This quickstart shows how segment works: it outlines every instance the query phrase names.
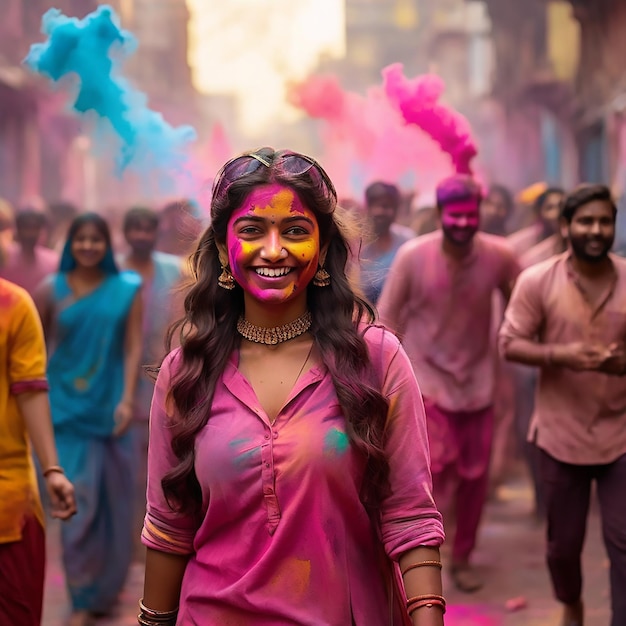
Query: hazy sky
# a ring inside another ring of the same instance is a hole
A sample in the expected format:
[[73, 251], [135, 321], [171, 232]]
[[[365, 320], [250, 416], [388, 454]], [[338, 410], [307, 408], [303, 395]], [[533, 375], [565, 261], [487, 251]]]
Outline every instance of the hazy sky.
[[284, 120], [294, 118], [298, 114], [285, 104], [285, 88], [288, 81], [305, 78], [314, 68], [320, 56], [341, 57], [345, 49], [343, 2], [336, 0], [231, 0], [218, 2], [207, 0], [187, 0], [192, 19], [190, 30], [190, 59], [196, 88], [205, 93], [229, 93], [237, 96], [239, 120], [245, 133], [263, 132], [264, 125], [280, 116]]

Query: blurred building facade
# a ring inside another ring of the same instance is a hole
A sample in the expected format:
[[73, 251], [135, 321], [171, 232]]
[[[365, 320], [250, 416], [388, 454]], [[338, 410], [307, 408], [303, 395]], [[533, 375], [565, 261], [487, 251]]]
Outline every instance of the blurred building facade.
[[41, 197], [57, 199], [62, 196], [62, 191], [65, 165], [63, 156], [69, 149], [78, 132], [76, 122], [65, 114], [59, 96], [50, 91], [42, 80], [36, 78], [23, 67], [21, 63], [32, 43], [41, 40], [41, 18], [45, 11], [53, 6], [67, 13], [88, 12], [97, 5], [90, 0], [60, 0], [53, 2], [42, 0], [4, 0], [2, 20], [0, 20], [0, 194], [15, 204], [38, 203]]
[[[411, 77], [432, 71], [441, 76], [445, 83], [444, 101], [468, 117], [474, 125], [479, 116], [475, 115], [477, 104], [490, 93], [493, 63], [493, 49], [489, 16], [485, 5], [479, 3], [471, 4], [464, 0], [346, 0], [346, 55], [344, 59], [330, 63], [319, 69], [336, 74], [345, 88], [362, 93], [371, 86], [381, 84], [381, 70], [387, 65], [399, 62], [403, 64], [405, 75]], [[481, 144], [490, 141], [489, 132], [478, 138]]]
[[620, 0], [405, 0], [346, 0], [347, 57], [327, 68], [338, 74], [345, 87], [360, 92], [380, 81], [380, 70], [389, 63], [402, 62], [409, 77], [428, 70], [440, 74], [446, 83], [445, 99], [469, 118], [480, 145], [478, 168], [485, 180], [502, 182], [517, 190], [539, 180], [570, 187], [580, 180], [602, 180], [622, 189], [626, 184], [626, 56], [626, 2]]
[[420, 71], [420, 35], [424, 22], [419, 0], [345, 0], [346, 16], [346, 57], [333, 66], [333, 71], [339, 71], [342, 83], [347, 89], [361, 91], [381, 81], [381, 69], [389, 64], [401, 61], [405, 64], [405, 71], [411, 75]]
[[581, 180], [604, 182], [623, 187], [625, 175], [625, 136], [623, 119], [626, 108], [626, 67], [622, 61], [626, 52], [626, 3], [621, 0], [531, 0], [521, 3], [516, 0], [483, 0], [491, 18], [495, 65], [490, 102], [481, 121], [499, 138], [499, 146], [488, 158], [488, 168], [497, 170], [497, 162], [507, 158], [515, 175], [501, 174], [505, 181], [518, 186], [541, 180], [570, 186]]

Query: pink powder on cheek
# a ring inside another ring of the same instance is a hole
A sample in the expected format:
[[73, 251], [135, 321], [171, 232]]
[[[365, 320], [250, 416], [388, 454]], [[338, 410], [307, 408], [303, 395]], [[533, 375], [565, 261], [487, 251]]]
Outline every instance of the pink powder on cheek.
[[[283, 185], [269, 184], [255, 188], [243, 204], [232, 213], [228, 226], [227, 243], [230, 268], [237, 282], [256, 299], [262, 300], [268, 297], [269, 292], [254, 285], [247, 270], [268, 243], [269, 236], [281, 238], [280, 245], [288, 252], [290, 257], [299, 261], [299, 278], [296, 282], [282, 290], [282, 297], [286, 299], [300, 291], [311, 281], [317, 269], [319, 254], [319, 231], [315, 214], [305, 206], [291, 189]], [[235, 222], [241, 218], [250, 216], [263, 218], [267, 232], [261, 237], [252, 237], [250, 241], [240, 238], [235, 229]], [[287, 228], [281, 224], [285, 219], [295, 216], [293, 214], [306, 216], [315, 225], [311, 235], [300, 240], [283, 234]], [[274, 300], [279, 299], [281, 290], [273, 289], [270, 297]]]

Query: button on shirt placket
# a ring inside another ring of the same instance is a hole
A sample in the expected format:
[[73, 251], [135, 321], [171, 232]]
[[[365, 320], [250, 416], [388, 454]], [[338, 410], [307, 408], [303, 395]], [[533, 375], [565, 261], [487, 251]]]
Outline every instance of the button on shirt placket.
[[274, 448], [274, 441], [278, 435], [277, 430], [266, 423], [265, 427], [264, 442], [261, 447], [262, 468], [261, 466], [263, 496], [267, 511], [267, 527], [270, 535], [273, 535], [277, 527], [281, 517], [280, 509], [275, 489]]
[[[606, 343], [605, 338], [605, 329], [604, 310], [613, 293], [613, 287], [608, 291], [600, 301], [594, 304], [590, 299], [588, 294], [576, 274], [570, 269], [568, 274], [575, 288], [578, 292], [582, 301], [583, 306], [582, 310], [585, 316], [585, 330], [584, 335], [586, 340], [591, 344], [601, 344]], [[593, 388], [588, 391], [597, 398], [598, 404], [601, 408], [605, 396], [608, 382], [607, 380], [597, 380]], [[597, 413], [588, 416], [586, 427], [589, 434], [592, 434], [595, 425], [599, 417]]]

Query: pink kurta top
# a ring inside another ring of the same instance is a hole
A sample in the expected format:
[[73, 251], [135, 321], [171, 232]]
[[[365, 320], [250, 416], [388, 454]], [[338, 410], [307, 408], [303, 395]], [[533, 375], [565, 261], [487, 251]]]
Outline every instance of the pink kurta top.
[[[570, 262], [570, 253], [566, 252], [526, 269], [518, 279], [500, 331], [500, 343], [503, 351], [514, 338], [549, 344], [565, 344], [573, 342], [597, 343], [606, 346], [616, 342], [623, 346], [626, 341], [626, 260], [611, 254], [616, 276], [615, 281], [611, 288], [596, 305], [591, 305]], [[580, 372], [553, 365], [542, 367], [535, 402], [535, 407], [528, 437], [557, 460], [572, 464], [607, 464], [626, 453], [626, 377], [609, 375], [594, 371]]]
[[442, 231], [437, 231], [412, 240], [401, 247], [390, 270], [378, 306], [381, 320], [403, 338], [403, 344], [410, 358], [424, 396], [447, 411], [477, 411], [493, 404], [495, 378], [492, 322], [493, 292], [513, 282], [519, 271], [517, 262], [505, 239], [480, 232], [475, 235], [473, 249], [465, 259], [454, 261], [442, 249]]
[[[152, 406], [148, 474], [148, 504], [143, 536], [144, 545], [161, 551], [191, 555], [182, 586], [178, 624], [208, 626], [285, 625], [388, 626], [389, 607], [378, 557], [379, 553], [366, 510], [359, 499], [365, 459], [349, 444], [345, 422], [330, 375], [324, 366], [315, 366], [301, 377], [272, 425], [260, 405], [252, 388], [237, 368], [239, 353], [234, 353], [217, 385], [208, 424], [196, 438], [195, 468], [203, 493], [203, 516], [198, 526], [191, 518], [174, 514], [165, 503], [160, 479], [176, 462], [171, 449], [167, 396], [172, 372], [178, 368], [179, 353], [175, 351], [165, 360], [158, 378]], [[376, 371], [380, 372], [383, 392], [390, 402], [386, 451], [390, 462], [392, 494], [382, 503], [381, 533], [385, 552], [396, 561], [403, 552], [420, 545], [437, 546], [443, 542], [443, 524], [432, 498], [425, 419], [421, 396], [409, 360], [393, 335], [373, 326], [365, 335]]]

